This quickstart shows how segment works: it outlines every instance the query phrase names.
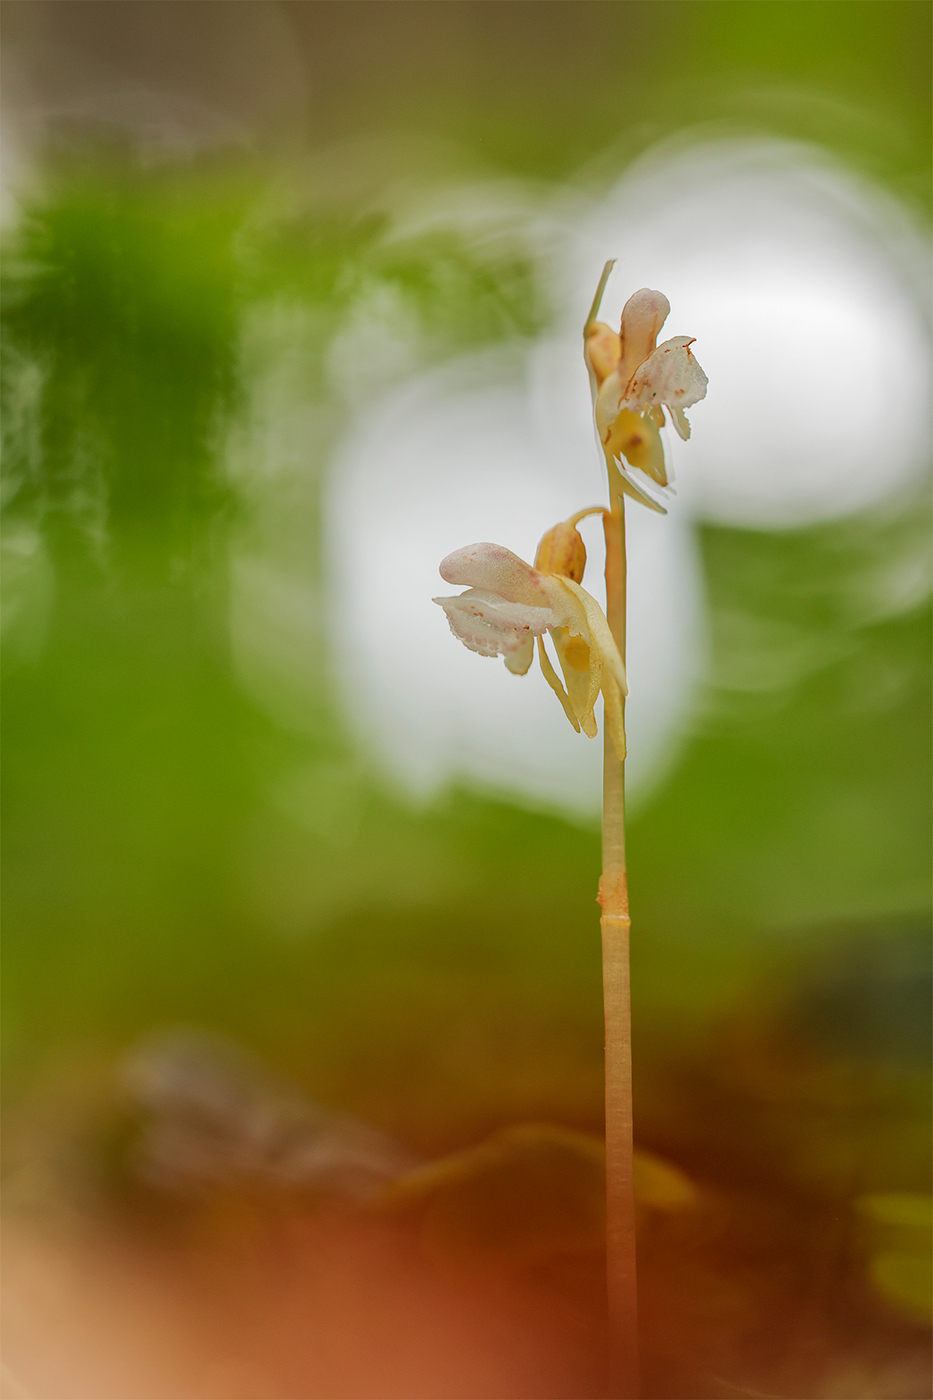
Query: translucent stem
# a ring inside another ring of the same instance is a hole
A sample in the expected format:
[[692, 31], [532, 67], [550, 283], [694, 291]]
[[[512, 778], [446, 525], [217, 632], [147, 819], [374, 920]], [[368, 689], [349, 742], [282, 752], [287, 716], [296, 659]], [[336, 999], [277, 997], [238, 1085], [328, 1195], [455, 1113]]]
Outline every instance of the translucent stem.
[[[635, 1217], [633, 1185], [633, 1128], [629, 950], [630, 930], [626, 875], [624, 814], [624, 765], [616, 755], [609, 733], [604, 731], [602, 871], [600, 886], [605, 1028], [605, 1102], [607, 1198], [607, 1284], [613, 1396], [623, 1400], [636, 1400], [640, 1393], [637, 1317]], [[624, 508], [620, 481], [615, 481], [610, 463], [611, 513], [605, 513], [607, 618], [624, 661], [626, 625], [626, 568]]]

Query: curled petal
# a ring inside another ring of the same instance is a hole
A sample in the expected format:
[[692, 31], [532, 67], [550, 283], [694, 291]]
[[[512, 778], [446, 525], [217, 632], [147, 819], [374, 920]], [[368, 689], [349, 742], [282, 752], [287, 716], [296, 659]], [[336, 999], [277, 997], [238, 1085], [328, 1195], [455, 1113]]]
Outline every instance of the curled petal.
[[622, 404], [626, 408], [637, 411], [659, 404], [682, 410], [700, 401], [706, 394], [708, 379], [688, 347], [695, 341], [690, 337], [675, 337], [664, 342], [640, 365], [627, 386]]
[[539, 635], [560, 621], [549, 607], [536, 607], [510, 602], [495, 594], [484, 590], [471, 589], [456, 597], [440, 597], [432, 600], [444, 609], [452, 632], [467, 648], [481, 655], [511, 657], [517, 653], [512, 669], [523, 668], [518, 672], [523, 674], [530, 664], [528, 644], [533, 635]]
[[490, 543], [478, 543], [454, 551], [443, 559], [439, 567], [440, 574], [446, 582], [485, 591], [509, 602], [535, 607], [547, 607], [549, 603], [544, 576], [506, 548]]
[[670, 311], [670, 303], [662, 293], [643, 287], [628, 299], [623, 309], [621, 321], [621, 362], [627, 378], [651, 355], [655, 348], [658, 334]]

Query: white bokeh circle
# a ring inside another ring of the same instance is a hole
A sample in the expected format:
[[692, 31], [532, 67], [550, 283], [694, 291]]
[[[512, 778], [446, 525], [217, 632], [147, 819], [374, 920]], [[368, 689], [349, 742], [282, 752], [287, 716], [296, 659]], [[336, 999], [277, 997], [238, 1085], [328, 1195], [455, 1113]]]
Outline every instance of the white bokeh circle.
[[[580, 327], [604, 260], [618, 259], [604, 302], [604, 319], [617, 321], [625, 297], [645, 284], [665, 292], [673, 307], [664, 335], [691, 334], [710, 381], [709, 398], [691, 410], [693, 439], [666, 441], [678, 492], [666, 519], [629, 507], [629, 770], [636, 799], [654, 783], [676, 752], [703, 664], [705, 625], [693, 521], [772, 530], [827, 521], [912, 492], [926, 471], [930, 440], [928, 405], [930, 337], [921, 288], [926, 269], [923, 241], [896, 204], [810, 147], [746, 138], [649, 152], [609, 193], [593, 200], [566, 193], [541, 212], [549, 253], [543, 258], [558, 324], [539, 342], [471, 356], [406, 381], [355, 421], [333, 461], [326, 506], [333, 653], [347, 711], [370, 750], [409, 790], [428, 797], [455, 778], [585, 816], [599, 811], [600, 745], [574, 734], [540, 675], [515, 678], [497, 661], [472, 656], [452, 639], [430, 595], [450, 591], [437, 577], [437, 562], [454, 548], [489, 539], [531, 559], [541, 533], [579, 508], [606, 500], [580, 349]], [[586, 583], [599, 595], [598, 524], [584, 526], [597, 551]]]

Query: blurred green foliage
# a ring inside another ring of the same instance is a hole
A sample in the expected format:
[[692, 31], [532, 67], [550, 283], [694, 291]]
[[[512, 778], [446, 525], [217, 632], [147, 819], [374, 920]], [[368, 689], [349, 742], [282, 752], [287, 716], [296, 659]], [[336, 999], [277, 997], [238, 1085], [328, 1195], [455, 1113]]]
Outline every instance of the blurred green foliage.
[[[5, 696], [9, 1070], [82, 1038], [116, 1045], [157, 1020], [206, 1019], [272, 1046], [326, 1094], [348, 1099], [408, 1132], [444, 1140], [531, 1109], [594, 1126], [599, 1114], [598, 975], [590, 901], [598, 860], [594, 835], [457, 793], [430, 815], [407, 812], [360, 771], [328, 705], [325, 676], [304, 740], [280, 731], [240, 693], [227, 634], [227, 541], [239, 507], [224, 473], [224, 428], [238, 411], [238, 327], [248, 308], [273, 290], [316, 306], [319, 364], [353, 290], [381, 278], [398, 284], [420, 311], [471, 339], [522, 329], [513, 277], [448, 240], [396, 249], [374, 221], [356, 229], [302, 215], [303, 272], [279, 250], [297, 231], [251, 227], [248, 191], [227, 178], [98, 174], [62, 183], [21, 229], [7, 271], [10, 530], [26, 529], [49, 562], [44, 644], [18, 649], [14, 615]], [[876, 920], [920, 914], [928, 897], [928, 604], [904, 602], [901, 574], [923, 549], [920, 512], [777, 534], [705, 528], [702, 543], [713, 616], [714, 670], [689, 748], [672, 780], [631, 827], [639, 1022], [646, 1037], [699, 1024], [785, 964]], [[338, 806], [314, 835], [267, 800], [271, 778], [307, 770], [313, 803], [350, 803], [351, 825], [342, 830]], [[443, 1127], [413, 1105], [420, 1093], [446, 1101]], [[412, 1087], [413, 1065], [432, 1082]]]

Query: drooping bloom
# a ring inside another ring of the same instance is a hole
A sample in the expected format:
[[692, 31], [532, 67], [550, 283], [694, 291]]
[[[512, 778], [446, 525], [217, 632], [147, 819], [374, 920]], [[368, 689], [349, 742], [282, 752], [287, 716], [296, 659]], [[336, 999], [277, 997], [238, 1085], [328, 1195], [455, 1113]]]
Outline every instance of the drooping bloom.
[[[607, 727], [620, 760], [626, 755], [622, 702], [627, 691], [624, 666], [607, 621], [597, 601], [580, 586], [586, 560], [585, 546], [573, 518], [549, 531], [540, 542], [534, 568], [504, 547], [482, 542], [452, 552], [440, 564], [440, 575], [449, 583], [469, 586], [461, 595], [433, 599], [444, 609], [453, 634], [469, 649], [483, 656], [503, 656], [507, 668], [515, 674], [525, 674], [533, 662], [536, 640], [541, 671], [560, 700], [573, 728], [595, 738], [597, 728], [593, 710], [599, 693], [603, 694]], [[544, 633], [551, 635], [566, 686], [562, 685], [544, 648]]]
[[679, 436], [686, 441], [691, 432], [684, 410], [705, 397], [708, 380], [690, 349], [695, 339], [680, 335], [657, 345], [657, 334], [670, 312], [670, 303], [662, 293], [644, 288], [630, 296], [623, 309], [619, 335], [603, 322], [590, 320], [585, 331], [585, 354], [593, 385], [596, 429], [608, 462], [618, 465], [626, 492], [655, 509], [663, 510], [626, 471], [621, 458], [663, 487], [669, 484], [659, 429], [665, 425], [665, 407]]

